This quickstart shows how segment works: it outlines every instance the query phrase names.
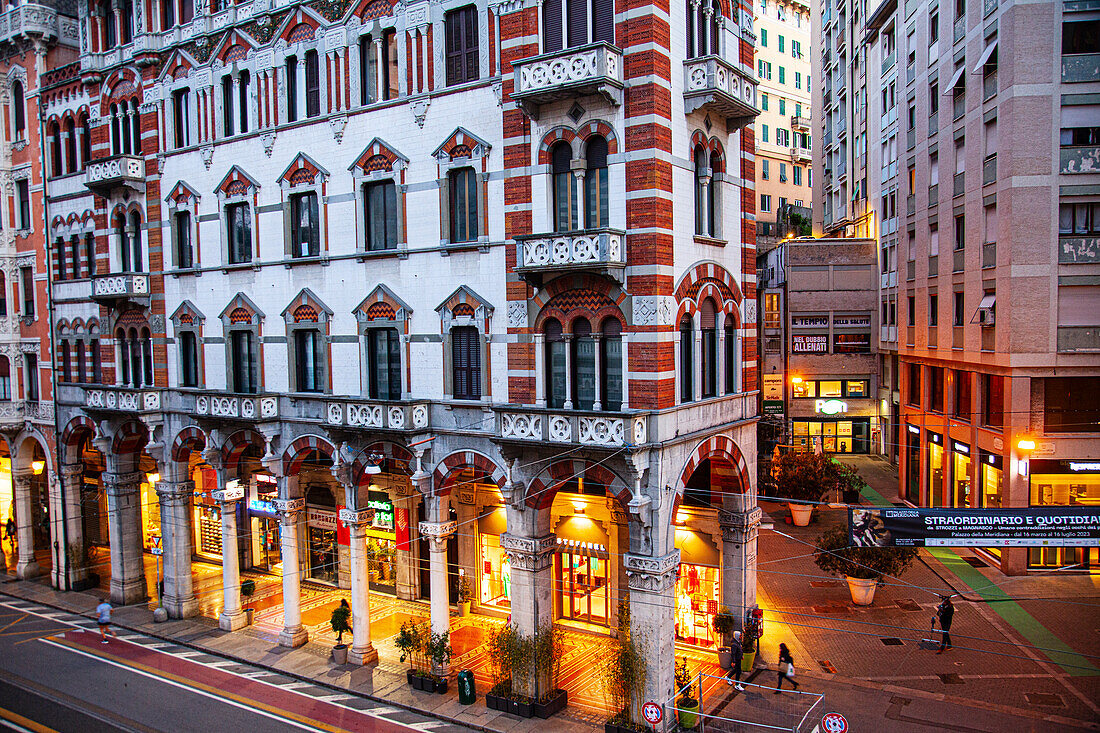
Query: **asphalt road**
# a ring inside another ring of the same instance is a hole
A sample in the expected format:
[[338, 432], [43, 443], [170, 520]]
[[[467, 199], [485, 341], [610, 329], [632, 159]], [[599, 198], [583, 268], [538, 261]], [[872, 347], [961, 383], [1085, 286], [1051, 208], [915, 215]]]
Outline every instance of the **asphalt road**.
[[[295, 690], [264, 681], [264, 671], [221, 661], [205, 666], [203, 661], [159, 650], [149, 639], [114, 639], [102, 646], [92, 623], [83, 622], [90, 630], [72, 626], [79, 618], [21, 601], [16, 609], [9, 603], [0, 603], [0, 730], [96, 733], [103, 731], [159, 731], [209, 733], [220, 731], [268, 732], [302, 730], [351, 730], [383, 733], [416, 730], [415, 724], [430, 719], [387, 708], [384, 717], [343, 704], [325, 701], [307, 691]], [[366, 700], [360, 707], [381, 709]]]

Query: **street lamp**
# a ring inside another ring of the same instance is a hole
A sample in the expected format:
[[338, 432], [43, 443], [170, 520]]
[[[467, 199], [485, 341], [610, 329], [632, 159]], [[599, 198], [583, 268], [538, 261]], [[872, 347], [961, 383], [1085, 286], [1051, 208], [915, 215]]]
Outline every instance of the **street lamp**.
[[35, 460], [31, 462], [31, 467], [34, 475], [41, 475], [44, 470], [45, 466], [45, 460]]
[[384, 460], [384, 456], [376, 452], [374, 452], [368, 456], [366, 460], [365, 471], [367, 474], [376, 475], [382, 473], [381, 465]]
[[1023, 454], [1018, 464], [1018, 475], [1025, 477], [1029, 475], [1029, 459], [1031, 452], [1035, 450], [1037, 444], [1033, 438], [1023, 437], [1017, 441], [1017, 449]]

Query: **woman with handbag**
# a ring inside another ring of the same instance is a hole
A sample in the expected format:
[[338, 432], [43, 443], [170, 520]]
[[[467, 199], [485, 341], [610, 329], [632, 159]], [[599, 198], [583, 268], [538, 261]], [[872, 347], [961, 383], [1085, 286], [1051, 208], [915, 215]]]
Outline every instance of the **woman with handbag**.
[[793, 663], [793, 658], [786, 644], [781, 643], [779, 647], [777, 688], [774, 694], [780, 694], [782, 683], [785, 678], [792, 684], [797, 691], [799, 684], [794, 680], [795, 671]]

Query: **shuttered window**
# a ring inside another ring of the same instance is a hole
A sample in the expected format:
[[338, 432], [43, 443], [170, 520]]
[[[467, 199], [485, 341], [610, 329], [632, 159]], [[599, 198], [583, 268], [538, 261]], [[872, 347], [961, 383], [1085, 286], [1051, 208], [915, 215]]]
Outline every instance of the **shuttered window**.
[[592, 14], [593, 42], [605, 41], [613, 44], [615, 40], [614, 33], [614, 10], [612, 0], [592, 0]]
[[480, 359], [479, 336], [476, 328], [468, 326], [456, 327], [451, 330], [453, 374], [453, 395], [455, 399], [479, 399], [481, 395], [480, 390], [481, 372]]
[[396, 329], [387, 328], [385, 329], [373, 329], [368, 332], [368, 343], [369, 397], [373, 399], [396, 400], [401, 399], [401, 384], [400, 339]]
[[446, 33], [446, 65], [447, 85], [459, 84], [479, 79], [478, 58], [478, 29], [476, 6], [468, 6], [448, 12], [445, 17]]
[[306, 94], [306, 117], [312, 117], [320, 115], [320, 91], [318, 54], [314, 49], [306, 52], [305, 58]]
[[544, 50], [548, 53], [562, 50], [563, 46], [562, 21], [562, 0], [543, 0], [543, 28]]
[[288, 122], [293, 122], [298, 120], [297, 88], [298, 90], [297, 76], [298, 61], [296, 56], [289, 56], [286, 60], [286, 69], [285, 73], [286, 89], [286, 113]]
[[700, 309], [702, 344], [702, 362], [701, 367], [702, 393], [704, 397], [712, 397], [717, 395], [717, 342], [716, 319], [716, 308], [713, 301], [708, 298], [703, 303]]

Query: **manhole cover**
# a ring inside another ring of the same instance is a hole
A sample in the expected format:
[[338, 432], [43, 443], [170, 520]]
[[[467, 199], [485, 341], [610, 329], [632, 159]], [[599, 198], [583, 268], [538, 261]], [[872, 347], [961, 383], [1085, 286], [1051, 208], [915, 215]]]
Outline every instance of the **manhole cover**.
[[1049, 693], [1041, 693], [1035, 692], [1033, 693], [1025, 693], [1025, 697], [1029, 704], [1035, 705], [1057, 707], [1064, 707], [1065, 703], [1060, 695]]
[[825, 672], [834, 674], [838, 671], [836, 669], [829, 660], [819, 660], [819, 664]]
[[894, 637], [886, 637], [884, 638], [880, 638], [880, 640], [884, 645], [889, 646], [899, 646], [904, 644], [901, 639]]
[[942, 673], [937, 675], [943, 684], [948, 685], [958, 685], [965, 684], [957, 673]]
[[844, 606], [836, 606], [831, 605], [827, 606], [813, 606], [812, 608], [816, 613], [823, 614], [844, 614], [849, 613], [849, 609]]
[[972, 556], [964, 557], [962, 559], [973, 567], [976, 568], [983, 568], [987, 567], [986, 563], [976, 557]]
[[811, 587], [818, 588], [835, 587], [839, 585], [839, 582], [834, 580], [826, 580], [824, 581], [811, 581], [810, 583]]
[[922, 609], [920, 605], [911, 599], [902, 599], [894, 601], [900, 609], [907, 611], [921, 611]]

